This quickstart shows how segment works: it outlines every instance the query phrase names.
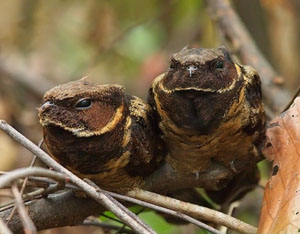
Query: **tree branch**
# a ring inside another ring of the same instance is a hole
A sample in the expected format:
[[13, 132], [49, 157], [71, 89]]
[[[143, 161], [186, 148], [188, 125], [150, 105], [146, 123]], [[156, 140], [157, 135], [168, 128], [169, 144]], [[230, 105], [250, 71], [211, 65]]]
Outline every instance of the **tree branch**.
[[3, 221], [1, 217], [0, 218], [0, 233], [5, 234], [12, 234], [12, 232], [11, 231]]
[[16, 184], [14, 183], [12, 187], [12, 192], [14, 196], [16, 201], [15, 203], [21, 220], [24, 230], [25, 233], [28, 234], [36, 234], [37, 232], [37, 230], [33, 222], [29, 216], [27, 211], [24, 205], [20, 191], [18, 189]]
[[227, 184], [229, 180], [233, 178], [234, 174], [229, 170], [223, 166], [218, 164], [213, 164], [210, 169], [205, 172], [201, 173], [197, 176], [193, 173], [183, 175], [175, 171], [169, 164], [165, 163], [162, 167], [146, 178], [145, 183], [143, 189], [164, 194], [174, 191], [187, 188], [199, 187], [203, 188], [207, 190], [218, 190], [222, 188]]
[[[22, 177], [26, 177], [31, 175], [42, 176], [46, 176], [61, 181], [65, 181], [67, 178], [88, 194], [102, 205], [108, 209], [111, 210], [110, 204], [103, 203], [103, 201], [99, 199], [99, 195], [103, 194], [107, 197], [111, 199], [110, 195], [116, 196], [119, 199], [140, 204], [142, 202], [133, 201], [132, 198], [128, 198], [107, 192], [100, 189], [96, 189], [75, 176], [70, 172], [63, 168], [61, 165], [57, 166], [55, 161], [43, 151], [15, 130], [4, 121], [0, 121], [0, 128], [10, 135], [33, 153], [39, 157], [48, 165], [65, 174], [62, 174], [52, 171], [39, 168], [33, 168], [19, 169], [1, 176], [0, 181], [0, 187], [7, 186], [10, 182]], [[219, 186], [224, 185], [224, 180], [228, 179], [232, 175], [221, 166], [216, 166], [212, 172], [204, 174], [198, 177], [193, 174], [183, 177], [175, 173], [170, 166], [166, 164], [161, 169], [162, 173], [155, 174], [148, 179], [145, 186], [155, 190], [162, 189], [162, 185], [167, 187], [166, 193], [167, 192], [175, 190], [172, 186], [178, 183], [180, 188], [193, 187], [205, 184], [210, 188], [219, 188]], [[175, 215], [204, 228], [208, 229], [211, 227], [204, 226], [198, 221], [183, 214], [177, 214], [173, 210], [168, 210], [167, 213]], [[42, 219], [47, 221], [50, 217], [39, 216], [34, 214], [33, 217], [34, 222]], [[164, 208], [155, 206], [150, 204], [151, 208], [165, 212]], [[161, 176], [164, 172], [166, 180], [161, 183]], [[70, 225], [68, 219], [63, 225]], [[42, 229], [49, 228], [48, 224], [42, 227]], [[197, 216], [197, 210], [195, 216], [198, 218], [203, 216], [201, 214]], [[217, 233], [217, 230], [211, 229], [210, 231]], [[121, 212], [120, 217], [124, 221], [123, 215]], [[4, 213], [0, 213], [0, 216], [5, 215], [6, 211]], [[88, 211], [85, 212], [90, 215], [93, 214]], [[63, 210], [57, 210], [63, 213], [66, 212]], [[47, 209], [47, 207], [39, 207], [42, 209]], [[240, 230], [237, 226], [234, 230]], [[170, 181], [169, 186], [167, 186], [168, 180]], [[40, 230], [38, 224], [36, 229]], [[144, 206], [149, 207], [145, 202]], [[40, 210], [37, 212], [46, 213]], [[231, 223], [228, 227], [232, 228]], [[213, 184], [212, 181], [218, 181]], [[204, 220], [210, 220], [209, 217]], [[159, 180], [156, 176], [160, 176]], [[35, 203], [33, 203], [33, 207], [35, 207]], [[228, 217], [230, 221], [232, 218]], [[213, 185], [208, 186], [210, 183]], [[220, 180], [216, 180], [217, 177]], [[36, 217], [39, 220], [35, 220]], [[82, 219], [78, 220], [82, 222]]]
[[80, 188], [84, 191], [92, 198], [112, 212], [125, 223], [135, 231], [138, 233], [155, 233], [151, 228], [142, 221], [133, 213], [102, 190], [98, 191], [93, 187], [88, 184], [58, 163], [42, 150], [30, 141], [4, 121], [0, 119], [0, 128], [18, 142], [42, 160], [44, 163], [58, 171], [67, 175], [72, 183], [76, 184]]
[[233, 217], [227, 215], [221, 212], [217, 211], [204, 207], [185, 202], [172, 198], [164, 196], [154, 193], [142, 190], [129, 191], [128, 195], [135, 198], [155, 204], [159, 206], [165, 207], [171, 209], [187, 214], [197, 219], [200, 219], [219, 224], [227, 227], [233, 230], [243, 233], [247, 233], [252, 234], [257, 233], [257, 228], [243, 222]]
[[[69, 178], [63, 174], [49, 170], [41, 168], [23, 168], [21, 169], [17, 169], [0, 177], [0, 188], [6, 186], [11, 183], [16, 181], [18, 179], [34, 175], [41, 176], [45, 176], [53, 179], [57, 179], [59, 181], [65, 181]], [[185, 214], [162, 207], [155, 205], [126, 196], [110, 192], [106, 192], [117, 199], [140, 205], [151, 209], [159, 211], [164, 213], [169, 214], [187, 221], [209, 231], [215, 234], [220, 234], [220, 232], [213, 228], [197, 220], [192, 218]], [[96, 188], [98, 192], [99, 187], [91, 181], [88, 182], [92, 184]], [[41, 191], [41, 195], [42, 193], [44, 191]], [[24, 219], [20, 216], [22, 218], [21, 221]]]
[[[42, 230], [56, 227], [71, 226], [77, 225], [83, 222], [88, 216], [93, 215], [98, 215], [105, 210], [104, 208], [92, 199], [82, 198], [76, 197], [72, 191], [65, 192], [58, 194], [52, 194], [45, 198], [40, 199], [35, 201], [27, 202], [26, 205], [30, 217], [34, 222], [37, 230]], [[23, 228], [18, 213], [12, 219], [8, 226], [13, 233], [23, 233]], [[12, 209], [13, 208], [0, 212], [0, 217], [4, 220], [8, 217]]]

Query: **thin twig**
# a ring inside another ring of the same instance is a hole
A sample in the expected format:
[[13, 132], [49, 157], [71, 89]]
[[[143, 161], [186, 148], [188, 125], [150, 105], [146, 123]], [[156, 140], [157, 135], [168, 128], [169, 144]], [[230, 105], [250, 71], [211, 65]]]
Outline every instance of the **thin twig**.
[[[26, 187], [27, 181], [28, 181], [28, 177], [24, 177], [26, 178], [23, 180], [22, 186], [20, 192], [21, 194], [21, 198], [23, 195], [23, 193]], [[10, 215], [7, 219], [7, 225], [10, 222], [14, 215], [16, 210], [16, 206], [14, 206]], [[32, 167], [36, 161], [37, 157], [38, 156], [33, 155], [32, 161], [31, 162], [29, 166], [30, 167]], [[38, 145], [39, 149], [42, 145], [44, 140], [42, 139], [41, 139]]]
[[[106, 209], [94, 200], [81, 197], [77, 197], [72, 191], [68, 190], [67, 191], [61, 192], [54, 194], [50, 194], [47, 198], [43, 198], [33, 201], [26, 202], [26, 207], [30, 216], [34, 222], [38, 230], [42, 230], [49, 229], [56, 227], [71, 226], [77, 225], [81, 223], [88, 217], [92, 215], [98, 215], [106, 210]], [[21, 224], [19, 215], [16, 215], [8, 226], [14, 233], [22, 233], [23, 229]], [[10, 214], [11, 209], [0, 213], [0, 217], [4, 220]]]
[[[175, 211], [172, 209], [165, 208], [146, 201], [142, 201], [134, 198], [107, 191], [107, 193], [116, 198], [122, 200], [136, 204], [161, 212], [174, 216], [187, 221], [193, 224], [209, 231], [212, 233], [216, 234], [220, 234], [221, 233], [217, 230], [204, 223], [193, 218], [187, 215], [177, 211]], [[86, 179], [91, 185], [97, 188], [98, 188], [98, 186], [90, 180]]]
[[[239, 207], [240, 203], [240, 201], [236, 201], [232, 203], [231, 203], [228, 210], [227, 215], [232, 216], [233, 213], [235, 209]], [[225, 233], [227, 233], [228, 228], [224, 226], [221, 226], [221, 228], [219, 230]]]
[[65, 174], [69, 177], [71, 182], [75, 184], [79, 187], [99, 203], [111, 211], [119, 218], [130, 227], [135, 231], [139, 233], [155, 233], [151, 228], [142, 221], [133, 213], [121, 204], [107, 194], [102, 191], [96, 191], [96, 189], [85, 182], [68, 170], [54, 160], [50, 156], [21, 134], [3, 120], [0, 120], [0, 128], [14, 139], [21, 144], [27, 149], [39, 157], [44, 163], [58, 171]]
[[12, 188], [12, 192], [14, 196], [16, 201], [16, 205], [18, 212], [20, 216], [21, 221], [23, 225], [25, 234], [33, 234], [37, 233], [37, 230], [34, 224], [28, 214], [25, 207], [20, 193], [18, 189], [16, 184], [13, 184]]
[[207, 230], [211, 232], [212, 233], [219, 234], [221, 233], [217, 230], [204, 223], [189, 216], [181, 212], [175, 211], [171, 208], [167, 208], [160, 206], [144, 201], [136, 199], [135, 198], [122, 195], [110, 192], [109, 193], [116, 198], [129, 202], [143, 206], [154, 210], [174, 216], [191, 223], [197, 226]]
[[0, 188], [5, 186], [18, 179], [34, 175], [39, 176], [43, 176], [47, 177], [60, 181], [64, 181], [68, 180], [68, 177], [66, 175], [53, 171], [47, 169], [39, 168], [31, 167], [33, 168], [25, 168], [17, 169], [11, 172], [0, 177]]
[[12, 200], [14, 201], [11, 201], [6, 204], [5, 204], [0, 207], [0, 213], [13, 207], [14, 207], [14, 202], [16, 201]]
[[[68, 185], [64, 186], [66, 184], [62, 183], [58, 183], [52, 182], [51, 181], [50, 186], [46, 187], [48, 188], [43, 188], [37, 189], [31, 192], [24, 194], [23, 197], [24, 202], [31, 201], [35, 199], [41, 198], [42, 196], [46, 196], [55, 192], [63, 189], [64, 188], [68, 188], [74, 190], [80, 190], [79, 188], [72, 185]], [[10, 200], [10, 201], [0, 206], [0, 212], [2, 212], [13, 207], [14, 207], [15, 200]]]
[[164, 196], [154, 193], [143, 190], [133, 190], [135, 191], [130, 191], [127, 195], [134, 198], [141, 200], [146, 201], [153, 204], [175, 210], [191, 216], [195, 218], [204, 220], [218, 224], [223, 225], [233, 230], [243, 233], [248, 233], [250, 234], [257, 233], [257, 228], [250, 225], [242, 221], [227, 215], [218, 211], [185, 202], [172, 198]]
[[[35, 181], [49, 184], [46, 188], [41, 188], [25, 194], [24, 193], [23, 198], [24, 202], [36, 199], [62, 189], [61, 184], [63, 184], [65, 189], [66, 188], [74, 190], [80, 190], [78, 187], [73, 185], [69, 184], [64, 185], [64, 183], [58, 183], [54, 180], [48, 178], [49, 174], [47, 174], [43, 175], [48, 177], [47, 178], [41, 177], [36, 177], [30, 176], [28, 177], [30, 181]], [[10, 209], [14, 206], [15, 200], [12, 200], [0, 206], [0, 212], [2, 212], [8, 209]], [[11, 172], [8, 172], [4, 174], [11, 174]], [[34, 174], [37, 172], [33, 172]]]
[[[55, 179], [59, 179], [59, 181], [64, 181], [68, 179], [64, 174], [62, 174], [46, 169], [40, 168], [36, 168], [32, 167], [34, 168], [25, 168], [19, 169], [12, 171], [11, 172], [0, 177], [0, 188], [12, 182], [19, 178], [22, 178], [26, 176], [36, 175], [39, 176], [44, 176], [49, 177]], [[177, 211], [176, 211], [155, 205], [126, 196], [110, 192], [106, 192], [116, 198], [122, 200], [143, 206], [149, 208], [165, 213], [175, 216], [194, 224], [213, 233], [220, 233], [215, 229], [203, 223]], [[93, 186], [97, 186], [94, 183]], [[50, 183], [53, 181], [49, 181]], [[92, 183], [91, 181], [88, 183]]]
[[[44, 195], [46, 193], [47, 195], [50, 193], [47, 193], [45, 188], [41, 188], [29, 193], [27, 193], [23, 196], [23, 200], [24, 202], [31, 201], [35, 199], [37, 199]], [[15, 206], [14, 207], [15, 200], [13, 199], [1, 206], [0, 207], [0, 212], [2, 212], [8, 209], [14, 208]], [[9, 218], [8, 216], [7, 220]]]
[[0, 220], [0, 233], [3, 234], [13, 234], [7, 226], [3, 221], [1, 217]]
[[1, 176], [0, 179], [0, 188], [1, 188], [8, 185], [16, 180], [20, 178], [23, 178], [27, 176], [37, 175], [38, 176], [43, 176], [48, 177], [54, 179], [58, 181], [64, 181], [68, 179], [68, 178], [69, 177], [64, 174], [47, 169], [35, 167], [31, 167], [33, 168], [22, 168], [11, 171], [11, 172]]

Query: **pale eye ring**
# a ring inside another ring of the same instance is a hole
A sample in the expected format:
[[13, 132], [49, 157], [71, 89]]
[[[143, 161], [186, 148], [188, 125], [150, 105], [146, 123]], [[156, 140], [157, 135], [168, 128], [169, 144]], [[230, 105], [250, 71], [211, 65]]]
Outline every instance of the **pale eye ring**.
[[81, 98], [83, 99], [79, 99], [76, 104], [75, 107], [77, 109], [81, 110], [90, 108], [92, 104], [92, 100], [89, 98]]
[[188, 71], [190, 76], [191, 77], [193, 73], [197, 70], [198, 70], [198, 67], [194, 65], [189, 65], [187, 68]]

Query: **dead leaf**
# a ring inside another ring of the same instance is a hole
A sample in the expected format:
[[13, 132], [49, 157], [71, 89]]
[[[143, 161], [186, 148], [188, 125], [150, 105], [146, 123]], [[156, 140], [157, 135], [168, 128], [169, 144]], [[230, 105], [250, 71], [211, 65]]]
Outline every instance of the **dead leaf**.
[[258, 232], [263, 234], [268, 233], [296, 233], [300, 232], [300, 149], [300, 98], [297, 98], [294, 102], [290, 109], [272, 121], [266, 133], [267, 137], [267, 141], [263, 152], [268, 160], [273, 160], [273, 168], [272, 175], [266, 186], [263, 200]]

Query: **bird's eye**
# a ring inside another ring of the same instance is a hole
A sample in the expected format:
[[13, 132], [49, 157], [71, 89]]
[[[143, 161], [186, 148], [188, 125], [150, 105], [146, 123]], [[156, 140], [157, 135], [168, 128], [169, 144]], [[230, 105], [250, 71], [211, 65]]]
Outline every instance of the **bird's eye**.
[[78, 101], [75, 106], [76, 109], [80, 109], [80, 110], [89, 108], [90, 107], [91, 107], [92, 102], [90, 98], [83, 98], [79, 100]]
[[169, 70], [174, 70], [175, 68], [175, 64], [173, 63], [171, 63], [169, 67]]
[[217, 61], [215, 64], [215, 69], [219, 69], [219, 70], [224, 68], [224, 62], [222, 61]]

